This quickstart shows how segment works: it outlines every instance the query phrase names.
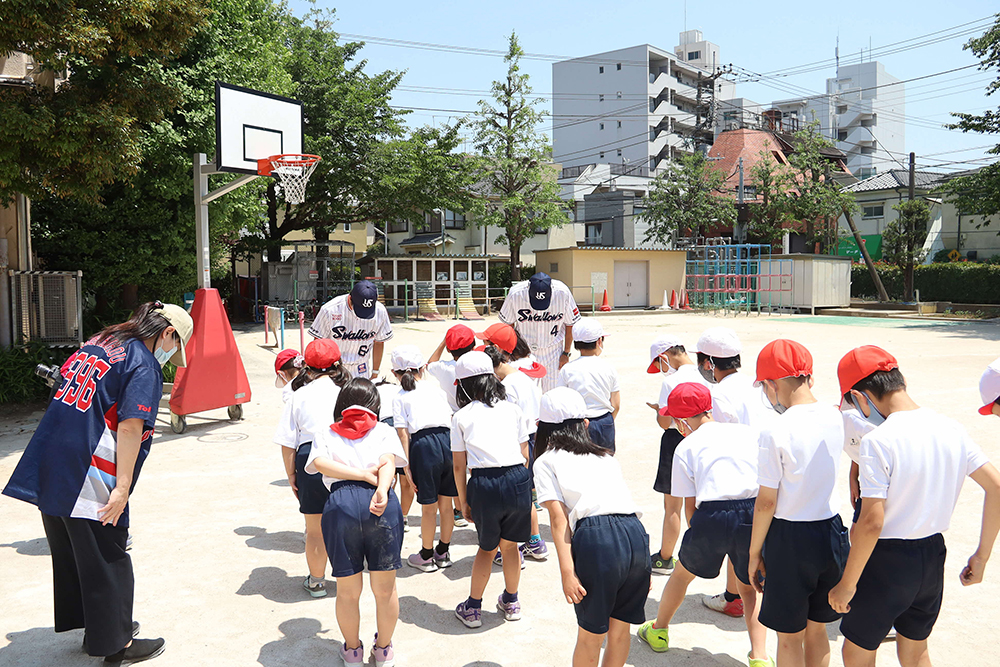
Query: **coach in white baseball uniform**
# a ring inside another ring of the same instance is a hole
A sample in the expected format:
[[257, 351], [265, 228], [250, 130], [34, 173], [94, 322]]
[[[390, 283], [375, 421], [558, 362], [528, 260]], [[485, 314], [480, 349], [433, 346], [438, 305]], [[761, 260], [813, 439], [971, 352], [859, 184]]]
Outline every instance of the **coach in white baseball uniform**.
[[362, 280], [355, 284], [350, 294], [335, 297], [323, 305], [309, 329], [309, 333], [316, 338], [328, 338], [336, 341], [341, 352], [341, 362], [354, 377], [377, 378], [383, 354], [384, 342], [394, 336], [385, 306], [378, 302], [376, 285], [367, 280]]
[[580, 318], [579, 310], [570, 290], [565, 284], [540, 271], [526, 281], [515, 284], [511, 289], [501, 309], [499, 317], [502, 322], [512, 325], [527, 342], [538, 362], [546, 368], [547, 374], [541, 381], [542, 392], [548, 391], [556, 386], [558, 379], [558, 371], [569, 359], [573, 341], [572, 327]]

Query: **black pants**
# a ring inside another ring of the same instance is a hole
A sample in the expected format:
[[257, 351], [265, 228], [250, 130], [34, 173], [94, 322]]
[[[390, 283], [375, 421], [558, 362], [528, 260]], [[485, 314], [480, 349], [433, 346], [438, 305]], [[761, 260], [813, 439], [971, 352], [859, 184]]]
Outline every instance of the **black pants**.
[[54, 624], [56, 633], [85, 627], [84, 641], [91, 656], [105, 656], [115, 654], [132, 640], [132, 617], [134, 582], [131, 560], [126, 551], [127, 529], [102, 524], [92, 520], [50, 516], [43, 513], [42, 520], [52, 558], [54, 601]]

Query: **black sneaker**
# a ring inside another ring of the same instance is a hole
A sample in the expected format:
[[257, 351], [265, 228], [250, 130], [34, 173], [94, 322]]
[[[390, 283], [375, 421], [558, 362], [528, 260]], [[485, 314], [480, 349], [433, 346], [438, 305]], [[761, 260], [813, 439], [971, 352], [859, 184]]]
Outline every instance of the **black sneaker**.
[[115, 654], [106, 657], [103, 664], [107, 667], [122, 667], [154, 658], [163, 653], [165, 646], [165, 640], [161, 638], [155, 639], [134, 639], [131, 645]]
[[651, 555], [651, 560], [652, 572], [658, 574], [667, 575], [671, 574], [674, 569], [677, 562], [675, 558], [671, 557], [664, 559], [659, 552], [656, 552]]
[[[140, 624], [136, 621], [132, 621], [132, 637], [135, 638], [138, 634], [140, 630]], [[83, 652], [88, 652], [87, 646], [86, 637], [84, 637], [82, 648]]]

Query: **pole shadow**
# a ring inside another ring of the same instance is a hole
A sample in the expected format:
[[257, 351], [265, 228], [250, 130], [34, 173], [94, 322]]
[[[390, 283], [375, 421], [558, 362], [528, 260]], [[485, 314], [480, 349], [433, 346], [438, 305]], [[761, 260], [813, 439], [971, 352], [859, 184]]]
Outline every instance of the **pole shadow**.
[[271, 533], [265, 528], [254, 526], [244, 526], [234, 529], [235, 534], [248, 537], [246, 541], [247, 546], [257, 549], [269, 551], [282, 551], [295, 554], [305, 554], [305, 545], [302, 531], [280, 531]]

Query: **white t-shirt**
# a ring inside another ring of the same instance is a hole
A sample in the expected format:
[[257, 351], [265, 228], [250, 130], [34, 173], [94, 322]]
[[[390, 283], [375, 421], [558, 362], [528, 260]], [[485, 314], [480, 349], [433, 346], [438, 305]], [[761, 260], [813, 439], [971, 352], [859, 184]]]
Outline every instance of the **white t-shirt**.
[[619, 462], [612, 456], [583, 455], [573, 454], [564, 450], [548, 450], [535, 460], [533, 471], [538, 503], [554, 500], [562, 502], [569, 512], [569, 524], [572, 531], [580, 519], [590, 516], [617, 514], [634, 514], [641, 516], [624, 481]]
[[524, 417], [527, 421], [529, 434], [537, 433], [537, 424], [539, 415], [542, 392], [538, 384], [534, 380], [518, 370], [507, 375], [502, 382], [507, 394], [507, 400], [519, 407]]
[[620, 382], [617, 372], [610, 362], [598, 356], [582, 356], [569, 362], [559, 371], [558, 386], [566, 386], [580, 393], [583, 397], [587, 406], [586, 418], [599, 417], [614, 410], [610, 399], [612, 393], [620, 391]]
[[282, 400], [285, 405], [291, 400], [294, 392], [291, 382], [287, 382], [282, 388], [281, 393]]
[[372, 371], [371, 364], [372, 349], [375, 342], [383, 342], [394, 336], [387, 311], [381, 303], [377, 301], [374, 317], [366, 320], [358, 317], [348, 305], [348, 295], [341, 295], [333, 298], [323, 305], [309, 329], [309, 333], [316, 338], [328, 338], [336, 341], [341, 353], [341, 360], [356, 377], [369, 377]]
[[860, 454], [860, 447], [862, 438], [876, 427], [869, 421], [855, 408], [850, 408], [842, 410], [845, 433], [844, 450], [852, 461], [860, 465], [861, 461]]
[[565, 326], [573, 326], [581, 317], [576, 303], [569, 288], [560, 281], [553, 279], [551, 283], [551, 297], [548, 310], [538, 311], [532, 308], [529, 299], [529, 281], [522, 281], [512, 286], [504, 302], [499, 315], [500, 321], [514, 326], [528, 344], [532, 351], [545, 350], [565, 344]]
[[274, 442], [288, 448], [297, 449], [299, 445], [313, 441], [315, 433], [328, 430], [334, 419], [334, 411], [340, 389], [330, 377], [322, 376], [295, 391], [282, 416], [274, 437]]
[[921, 539], [947, 530], [965, 478], [987, 462], [987, 457], [958, 422], [926, 408], [894, 413], [861, 440], [860, 482], [862, 498], [885, 498], [885, 516], [880, 539]]
[[443, 427], [451, 427], [453, 413], [448, 403], [447, 398], [434, 380], [425, 380], [416, 382], [416, 388], [409, 392], [402, 390], [396, 395], [392, 405], [393, 426], [397, 428], [405, 428], [411, 435], [426, 428]]
[[459, 407], [457, 402], [457, 398], [455, 380], [455, 360], [448, 360], [429, 363], [426, 367], [426, 373], [438, 381], [441, 389], [446, 396], [453, 413], [458, 411]]
[[[360, 469], [364, 469], [377, 465], [384, 454], [394, 454], [396, 467], [403, 467], [408, 464], [398, 435], [394, 429], [386, 424], [377, 422], [371, 431], [360, 438], [353, 440], [342, 437], [329, 428], [315, 435], [310, 453], [305, 468], [306, 473], [313, 474], [318, 472], [314, 465], [315, 459], [321, 457], [326, 458], [338, 463]], [[340, 480], [323, 474], [323, 482], [328, 488]]]
[[760, 486], [778, 490], [775, 517], [790, 521], [816, 521], [830, 518], [839, 512], [839, 504], [835, 498], [838, 469], [844, 442], [843, 419], [838, 408], [828, 404], [818, 403], [793, 405], [762, 428], [759, 444], [758, 480]]
[[766, 419], [772, 418], [776, 413], [766, 405], [766, 399], [761, 388], [755, 387], [753, 378], [748, 374], [737, 372], [725, 377], [711, 388], [713, 405], [712, 414], [714, 421], [722, 423], [739, 423], [759, 429], [763, 427]]
[[759, 432], [754, 428], [741, 424], [718, 423], [713, 421], [704, 424], [680, 442], [674, 454], [671, 478], [671, 495], [680, 498], [695, 497], [697, 506], [706, 501], [731, 500], [753, 498], [757, 495], [758, 440]]
[[467, 452], [467, 464], [469, 469], [524, 465], [526, 461], [521, 450], [521, 444], [528, 440], [528, 424], [521, 411], [514, 403], [503, 401], [490, 407], [479, 401], [474, 401], [458, 411], [453, 417], [451, 433], [451, 451], [456, 452]]
[[[692, 382], [704, 385], [710, 389], [714, 389], [703, 377], [695, 364], [688, 364], [680, 366], [675, 372], [669, 374], [665, 374], [662, 381], [658, 402], [659, 407], [661, 410], [668, 405], [668, 399], [669, 395], [678, 385]], [[674, 424], [670, 428], [677, 428]]]
[[393, 418], [394, 402], [398, 394], [402, 392], [401, 387], [397, 384], [388, 382], [375, 385], [380, 397], [379, 421]]

